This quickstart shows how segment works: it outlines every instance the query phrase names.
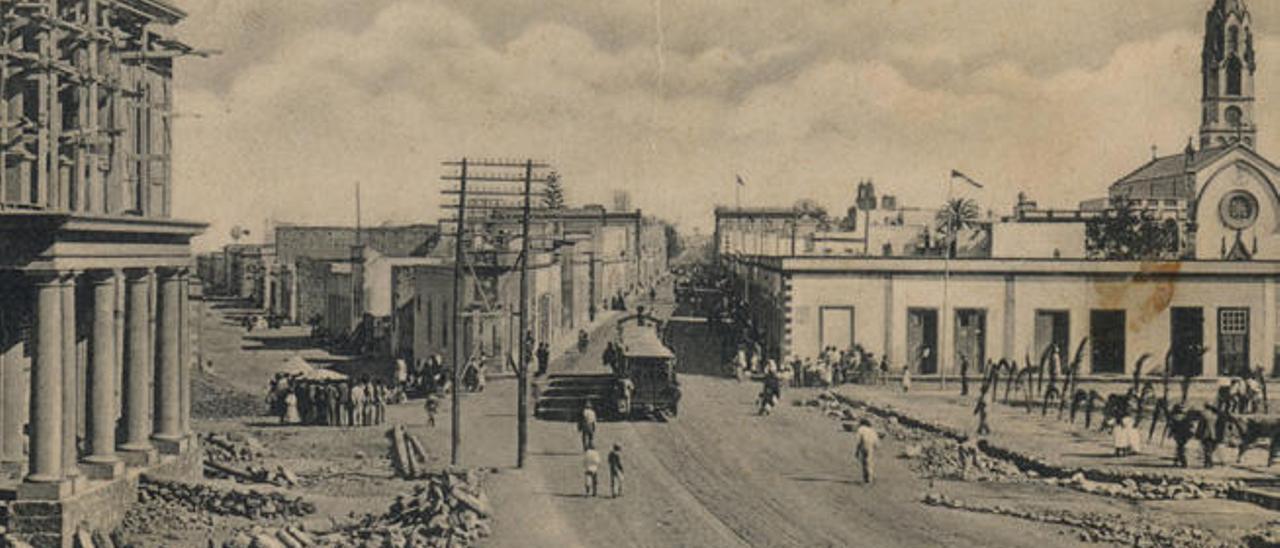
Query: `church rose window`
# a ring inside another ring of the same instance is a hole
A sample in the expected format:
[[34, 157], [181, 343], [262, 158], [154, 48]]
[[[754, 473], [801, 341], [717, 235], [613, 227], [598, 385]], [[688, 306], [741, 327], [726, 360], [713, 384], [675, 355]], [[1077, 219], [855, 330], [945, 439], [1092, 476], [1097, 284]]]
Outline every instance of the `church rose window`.
[[1224, 224], [1235, 230], [1243, 230], [1251, 227], [1256, 221], [1258, 214], [1258, 202], [1253, 195], [1245, 191], [1235, 191], [1223, 198], [1220, 207], [1220, 215]]

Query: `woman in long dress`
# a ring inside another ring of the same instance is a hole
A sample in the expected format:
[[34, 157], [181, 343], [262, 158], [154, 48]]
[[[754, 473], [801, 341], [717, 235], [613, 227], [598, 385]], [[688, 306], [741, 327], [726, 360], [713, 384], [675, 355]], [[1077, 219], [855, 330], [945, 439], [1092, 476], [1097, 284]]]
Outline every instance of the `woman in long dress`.
[[282, 423], [291, 425], [300, 424], [301, 420], [298, 408], [298, 400], [297, 396], [293, 391], [289, 391], [285, 397], [284, 401], [285, 405], [285, 410], [282, 419]]

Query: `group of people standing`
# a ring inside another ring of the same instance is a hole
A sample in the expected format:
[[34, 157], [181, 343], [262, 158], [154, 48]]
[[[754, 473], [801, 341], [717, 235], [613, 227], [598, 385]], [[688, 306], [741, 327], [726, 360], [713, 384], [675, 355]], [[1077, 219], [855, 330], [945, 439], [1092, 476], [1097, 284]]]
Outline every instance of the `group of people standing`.
[[399, 388], [365, 377], [358, 380], [346, 379], [309, 379], [299, 375], [277, 373], [271, 380], [267, 402], [273, 414], [279, 417], [281, 424], [329, 426], [370, 426], [385, 423], [387, 405], [403, 401], [404, 393]]

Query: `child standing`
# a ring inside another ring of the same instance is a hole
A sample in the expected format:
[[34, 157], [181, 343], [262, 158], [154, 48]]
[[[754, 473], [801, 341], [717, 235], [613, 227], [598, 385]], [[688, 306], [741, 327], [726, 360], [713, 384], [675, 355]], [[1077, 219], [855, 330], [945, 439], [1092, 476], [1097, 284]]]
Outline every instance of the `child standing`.
[[434, 428], [435, 424], [436, 415], [438, 411], [439, 402], [435, 394], [429, 394], [426, 399], [425, 405], [427, 416], [427, 422], [428, 426]]

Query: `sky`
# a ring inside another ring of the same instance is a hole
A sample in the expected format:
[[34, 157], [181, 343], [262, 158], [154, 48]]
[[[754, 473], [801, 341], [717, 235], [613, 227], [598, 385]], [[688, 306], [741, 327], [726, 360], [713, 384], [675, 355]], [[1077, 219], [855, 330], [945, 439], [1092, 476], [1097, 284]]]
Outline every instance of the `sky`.
[[[839, 212], [851, 205], [858, 181], [867, 179], [908, 206], [937, 207], [947, 197], [949, 172], [956, 168], [986, 185], [982, 191], [961, 185], [952, 191], [999, 213], [1009, 211], [1019, 191], [1047, 206], [1074, 207], [1079, 200], [1105, 195], [1106, 185], [1150, 159], [1153, 145], [1163, 154], [1181, 151], [1198, 129], [1200, 54], [1207, 0], [682, 0], [170, 0], [190, 13], [177, 33], [196, 48], [221, 52], [209, 58], [186, 58], [178, 64], [175, 133], [175, 215], [212, 224], [197, 245], [204, 250], [226, 243], [234, 225], [260, 236], [267, 222], [355, 224], [354, 186], [360, 182], [363, 223], [434, 222], [440, 215], [442, 162], [465, 157], [534, 158], [556, 166], [571, 203], [609, 203], [615, 190], [629, 190], [634, 206], [684, 227], [710, 229], [714, 206], [735, 204], [735, 175], [742, 177], [741, 204], [785, 206], [810, 197]], [[1258, 53], [1257, 98], [1260, 152], [1279, 146], [1273, 129], [1279, 126], [1280, 92], [1280, 2], [1250, 2]]]

